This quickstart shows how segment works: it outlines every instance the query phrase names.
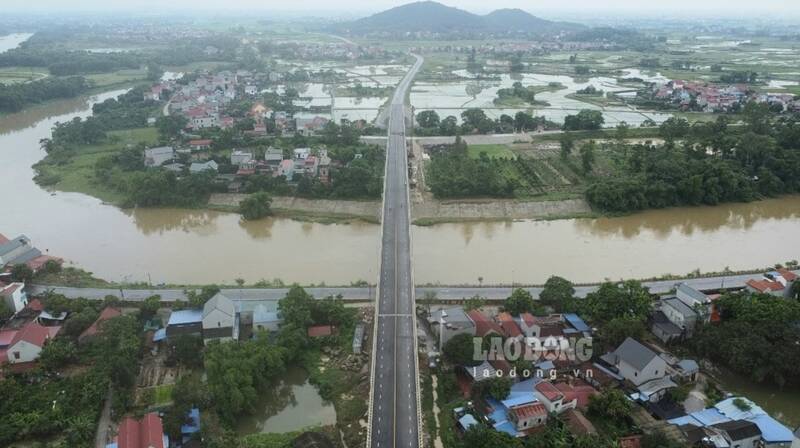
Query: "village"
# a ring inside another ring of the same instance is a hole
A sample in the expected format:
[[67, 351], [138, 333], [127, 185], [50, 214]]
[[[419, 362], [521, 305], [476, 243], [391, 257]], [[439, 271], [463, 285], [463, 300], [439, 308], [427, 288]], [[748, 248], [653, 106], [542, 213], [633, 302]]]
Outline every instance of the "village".
[[[676, 446], [729, 447], [795, 447], [800, 431], [794, 432], [746, 397], [722, 392], [709, 375], [710, 364], [680, 356], [682, 342], [691, 339], [696, 326], [718, 322], [722, 319], [716, 306], [721, 294], [700, 291], [684, 283], [676, 283], [673, 293], [656, 298], [648, 312], [649, 333], [637, 338], [628, 336], [618, 344], [610, 346], [594, 338], [596, 330], [575, 313], [537, 314], [508, 312], [505, 306], [495, 307], [484, 302], [468, 306], [442, 307], [430, 312], [423, 311], [431, 371], [440, 378], [454, 374], [459, 397], [449, 404], [437, 403], [442, 412], [452, 412], [452, 418], [438, 416], [437, 421], [452, 421], [462, 435], [474, 427], [488, 427], [517, 439], [522, 439], [549, 431], [548, 419], [558, 418], [575, 437], [608, 433], [607, 418], [630, 419], [638, 430], [619, 436], [617, 443], [623, 447], [640, 447], [643, 437], [664, 437]], [[799, 275], [786, 269], [778, 269], [746, 283], [743, 294], [765, 294], [788, 300]], [[614, 408], [620, 404], [629, 411], [618, 415], [604, 414], [603, 407]], [[453, 358], [459, 347], [466, 351], [461, 364]], [[473, 348], [484, 347], [481, 360], [473, 358]], [[440, 436], [445, 440], [448, 429], [440, 429]], [[599, 347], [605, 352], [591, 352]]]

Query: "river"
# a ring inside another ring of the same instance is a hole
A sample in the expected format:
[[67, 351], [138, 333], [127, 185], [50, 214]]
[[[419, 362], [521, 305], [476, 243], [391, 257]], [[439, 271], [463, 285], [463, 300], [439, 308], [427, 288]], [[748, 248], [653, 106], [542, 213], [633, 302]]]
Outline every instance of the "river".
[[[238, 277], [250, 282], [279, 278], [288, 283], [343, 285], [359, 280], [374, 280], [377, 273], [379, 226], [364, 223], [327, 225], [282, 219], [269, 219], [245, 223], [235, 214], [202, 210], [156, 209], [122, 210], [82, 194], [45, 191], [34, 183], [32, 165], [45, 155], [37, 142], [48, 136], [55, 122], [90, 114], [90, 104], [120, 94], [121, 90], [91, 97], [54, 102], [0, 118], [0, 191], [5, 192], [0, 217], [0, 232], [8, 236], [27, 234], [36, 246], [109, 280], [181, 284], [233, 283]], [[712, 271], [753, 268], [800, 258], [800, 244], [794, 237], [800, 230], [800, 195], [753, 203], [651, 211], [624, 217], [572, 220], [445, 224], [412, 229], [416, 283], [464, 284], [491, 283], [541, 283], [554, 273], [579, 282], [685, 273], [695, 270]]]
[[0, 53], [16, 48], [22, 43], [29, 39], [34, 34], [30, 33], [16, 33], [12, 34], [0, 36]]

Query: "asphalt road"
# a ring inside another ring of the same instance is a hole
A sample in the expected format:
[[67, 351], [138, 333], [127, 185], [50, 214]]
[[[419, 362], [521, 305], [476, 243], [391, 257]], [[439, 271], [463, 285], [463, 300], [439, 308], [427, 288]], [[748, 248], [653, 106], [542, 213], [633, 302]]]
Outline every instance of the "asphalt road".
[[422, 58], [418, 57], [416, 63], [401, 81], [396, 90], [390, 106], [383, 201], [380, 270], [378, 285], [378, 300], [373, 337], [373, 355], [371, 375], [370, 414], [368, 436], [368, 445], [375, 448], [420, 447], [420, 414], [419, 409], [414, 291], [411, 264], [411, 247], [406, 134], [406, 120], [405, 99], [410, 84], [422, 63]]
[[[109, 294], [132, 302], [141, 301], [153, 295], [160, 295], [163, 302], [172, 302], [186, 299], [185, 289], [137, 289], [85, 288], [39, 285], [31, 285], [28, 290], [29, 295], [41, 295], [47, 291], [51, 291], [64, 295], [68, 298], [86, 298], [92, 300], [101, 300]], [[655, 294], [664, 294], [673, 289], [675, 284], [682, 281], [700, 290], [736, 289], [744, 287], [746, 280], [760, 278], [762, 274], [742, 274], [716, 277], [642, 282]], [[423, 297], [430, 292], [435, 294], [438, 301], [454, 301], [478, 295], [491, 300], [503, 300], [511, 294], [511, 287], [415, 287], [415, 297]], [[285, 288], [249, 288], [243, 289], [231, 288], [224, 291], [233, 301], [259, 301], [278, 300], [284, 297], [289, 290]], [[308, 292], [318, 298], [322, 298], [332, 295], [342, 295], [345, 300], [358, 301], [371, 301], [375, 293], [375, 288], [361, 287], [323, 288], [305, 288]], [[595, 290], [598, 286], [576, 286], [576, 296], [583, 297]], [[526, 287], [537, 299], [542, 287]], [[800, 274], [800, 270], [794, 272]]]

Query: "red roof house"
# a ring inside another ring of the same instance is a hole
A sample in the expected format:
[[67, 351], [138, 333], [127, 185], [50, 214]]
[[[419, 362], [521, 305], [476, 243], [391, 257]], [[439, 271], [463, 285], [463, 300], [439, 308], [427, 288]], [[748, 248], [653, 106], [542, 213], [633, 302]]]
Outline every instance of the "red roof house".
[[482, 337], [490, 333], [494, 333], [500, 335], [504, 334], [501, 327], [491, 320], [481, 312], [477, 310], [470, 310], [467, 314], [476, 326], [476, 336]]
[[510, 314], [506, 312], [501, 312], [497, 317], [500, 326], [503, 331], [503, 335], [508, 338], [517, 338], [524, 336], [518, 325]]
[[157, 413], [152, 412], [145, 415], [141, 420], [137, 420], [130, 416], [125, 418], [120, 424], [117, 439], [116, 439], [118, 448], [166, 448], [168, 445], [168, 441], [163, 431], [163, 427], [161, 419]]

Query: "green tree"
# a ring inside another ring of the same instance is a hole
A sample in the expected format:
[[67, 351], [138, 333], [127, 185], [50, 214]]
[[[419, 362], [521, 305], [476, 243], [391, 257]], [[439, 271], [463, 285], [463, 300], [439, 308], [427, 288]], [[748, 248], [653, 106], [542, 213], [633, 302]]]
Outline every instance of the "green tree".
[[161, 299], [160, 295], [155, 295], [148, 297], [143, 301], [141, 302], [140, 307], [141, 319], [146, 320], [152, 318], [158, 311], [161, 306]]
[[602, 325], [598, 336], [604, 347], [610, 350], [616, 347], [629, 337], [636, 339], [641, 339], [646, 333], [646, 328], [644, 320], [640, 317], [626, 316], [622, 316], [614, 318]]
[[446, 360], [452, 364], [458, 366], [465, 366], [470, 367], [480, 365], [483, 359], [475, 359], [473, 336], [464, 333], [453, 336], [443, 346], [442, 352]]
[[239, 205], [239, 211], [245, 220], [255, 220], [263, 218], [271, 214], [271, 202], [272, 200], [268, 193], [262, 192], [258, 192], [250, 195], [241, 201]]
[[34, 277], [34, 273], [32, 269], [26, 264], [15, 264], [11, 269], [11, 277], [13, 281], [19, 282], [30, 283]]
[[522, 442], [518, 439], [506, 433], [497, 431], [482, 425], [475, 425], [465, 432], [462, 441], [464, 448], [522, 448]]
[[620, 389], [606, 389], [601, 394], [597, 394], [590, 397], [589, 408], [589, 413], [598, 416], [609, 419], [613, 421], [625, 421], [629, 419], [633, 410], [633, 404]]
[[503, 309], [514, 316], [518, 316], [523, 313], [534, 311], [536, 307], [532, 295], [526, 289], [517, 288], [512, 291], [511, 295], [506, 299], [503, 305]]
[[560, 155], [562, 160], [566, 160], [572, 152], [574, 148], [574, 137], [570, 133], [566, 132], [561, 134], [559, 138], [560, 146]]
[[75, 361], [78, 353], [74, 343], [68, 339], [58, 338], [45, 344], [40, 354], [39, 361], [41, 366], [47, 370], [57, 370]]
[[417, 121], [419, 125], [423, 128], [438, 128], [441, 122], [440, 118], [437, 112], [432, 110], [427, 110], [417, 113]]
[[602, 112], [597, 110], [584, 109], [579, 111], [577, 115], [566, 115], [563, 129], [568, 131], [581, 130], [595, 130], [600, 129], [605, 122]]
[[574, 298], [575, 290], [571, 282], [561, 277], [555, 276], [551, 276], [545, 283], [542, 291], [539, 296], [540, 303], [546, 306], [552, 307], [557, 312], [562, 312], [566, 304], [570, 303]]
[[169, 139], [178, 137], [180, 133], [188, 125], [188, 120], [181, 115], [174, 115], [162, 116], [158, 117], [155, 124], [156, 128], [163, 139]]
[[294, 285], [290, 289], [284, 298], [280, 299], [279, 304], [279, 308], [284, 324], [291, 324], [304, 329], [313, 324], [312, 313], [312, 309], [314, 298], [309, 294], [300, 286]]
[[647, 288], [637, 281], [631, 280], [616, 284], [609, 282], [603, 283], [598, 290], [587, 295], [585, 302], [586, 309], [593, 319], [599, 322], [606, 322], [618, 317], [631, 317], [645, 319], [650, 313], [653, 299]]
[[591, 141], [581, 146], [580, 151], [583, 173], [587, 174], [591, 173], [595, 160], [595, 143]]

